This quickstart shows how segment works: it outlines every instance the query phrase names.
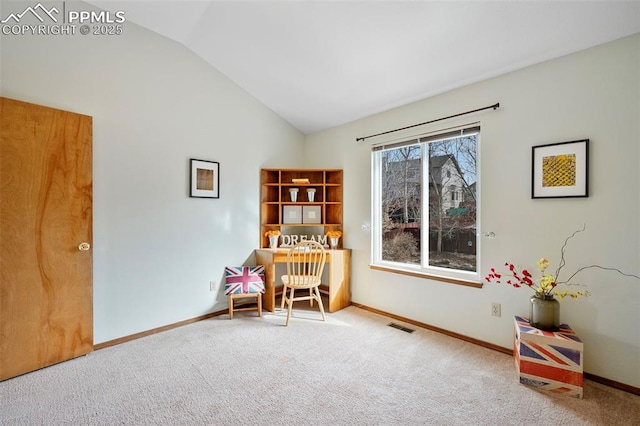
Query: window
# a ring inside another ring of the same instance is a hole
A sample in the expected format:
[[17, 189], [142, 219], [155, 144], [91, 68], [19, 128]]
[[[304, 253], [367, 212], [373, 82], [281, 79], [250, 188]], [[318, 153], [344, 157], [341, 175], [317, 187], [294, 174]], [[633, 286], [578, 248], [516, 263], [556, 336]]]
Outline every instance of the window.
[[[451, 200], [454, 201], [460, 200], [459, 199], [459, 194], [457, 191], [458, 187], [455, 185], [450, 185]], [[448, 172], [448, 177], [450, 177], [450, 172]]]
[[477, 230], [478, 192], [478, 160], [480, 128], [476, 126], [470, 127], [382, 146], [374, 146], [372, 154], [373, 186], [373, 218], [372, 265], [463, 280], [478, 281]]

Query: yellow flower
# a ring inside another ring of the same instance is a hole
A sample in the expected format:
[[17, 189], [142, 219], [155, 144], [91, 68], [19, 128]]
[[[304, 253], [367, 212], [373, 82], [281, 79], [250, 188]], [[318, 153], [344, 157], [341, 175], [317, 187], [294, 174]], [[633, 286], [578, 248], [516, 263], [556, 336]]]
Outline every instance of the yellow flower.
[[561, 300], [568, 296], [575, 299], [581, 296], [588, 296], [591, 294], [587, 291], [581, 292], [578, 291], [572, 292], [570, 292], [566, 290], [562, 292], [557, 291], [553, 293], [561, 299]]
[[266, 237], [275, 236], [279, 236], [281, 234], [280, 231], [276, 230], [268, 230], [270, 231], [266, 231], [265, 234]]
[[539, 285], [535, 288], [536, 292], [546, 294], [550, 294], [553, 289], [556, 285], [555, 278], [549, 274], [545, 274], [540, 278]]
[[338, 238], [342, 236], [342, 232], [340, 231], [330, 231], [326, 233], [327, 237], [334, 238]]
[[545, 273], [544, 272], [550, 263], [548, 259], [544, 258], [540, 258], [542, 259], [538, 260], [537, 264], [541, 272]]
[[555, 282], [555, 277], [550, 274], [544, 274], [540, 280], [541, 285], [546, 288], [549, 288], [554, 286]]

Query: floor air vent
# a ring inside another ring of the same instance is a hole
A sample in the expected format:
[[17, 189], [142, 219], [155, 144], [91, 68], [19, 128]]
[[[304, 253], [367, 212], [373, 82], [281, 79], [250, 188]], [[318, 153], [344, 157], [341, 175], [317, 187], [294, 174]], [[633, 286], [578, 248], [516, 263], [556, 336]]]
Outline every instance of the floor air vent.
[[416, 330], [408, 328], [396, 323], [390, 323], [386, 325], [408, 333], [412, 333]]

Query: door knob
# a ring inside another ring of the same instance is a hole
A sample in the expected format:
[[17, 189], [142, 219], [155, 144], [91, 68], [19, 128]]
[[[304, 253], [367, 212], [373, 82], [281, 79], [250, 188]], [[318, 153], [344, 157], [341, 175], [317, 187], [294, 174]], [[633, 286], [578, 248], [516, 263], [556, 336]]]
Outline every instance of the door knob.
[[82, 242], [78, 247], [79, 251], [88, 251], [90, 248], [90, 244], [86, 242]]

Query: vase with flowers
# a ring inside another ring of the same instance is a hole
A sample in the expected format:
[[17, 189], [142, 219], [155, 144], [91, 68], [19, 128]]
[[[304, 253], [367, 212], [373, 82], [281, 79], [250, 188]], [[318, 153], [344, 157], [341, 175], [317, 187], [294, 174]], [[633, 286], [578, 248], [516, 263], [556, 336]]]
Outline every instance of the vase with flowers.
[[343, 234], [339, 231], [330, 231], [325, 234], [329, 238], [330, 248], [334, 250], [338, 248], [338, 245], [339, 239], [342, 235]]
[[278, 239], [281, 234], [280, 231], [276, 230], [268, 230], [270, 231], [266, 231], [265, 235], [269, 240], [269, 247], [273, 249], [277, 248], [278, 246]]
[[638, 276], [624, 273], [618, 269], [596, 265], [591, 265], [580, 267], [565, 280], [560, 280], [560, 274], [565, 264], [565, 250], [570, 239], [580, 232], [585, 231], [584, 227], [567, 237], [561, 249], [559, 265], [554, 274], [548, 273], [547, 269], [550, 264], [549, 260], [545, 258], [538, 260], [537, 265], [540, 272], [540, 278], [535, 279], [527, 269], [517, 268], [514, 264], [506, 262], [504, 266], [508, 268], [509, 272], [501, 273], [493, 267], [484, 279], [488, 282], [499, 283], [503, 282], [516, 288], [527, 286], [535, 291], [530, 300], [529, 322], [532, 326], [542, 330], [551, 331], [557, 331], [560, 324], [560, 305], [556, 297], [561, 300], [568, 296], [573, 299], [590, 296], [590, 292], [586, 290], [574, 291], [559, 288], [560, 285], [571, 286], [582, 286], [571, 281], [577, 274], [587, 269], [595, 268], [617, 272], [623, 275], [640, 279]]

